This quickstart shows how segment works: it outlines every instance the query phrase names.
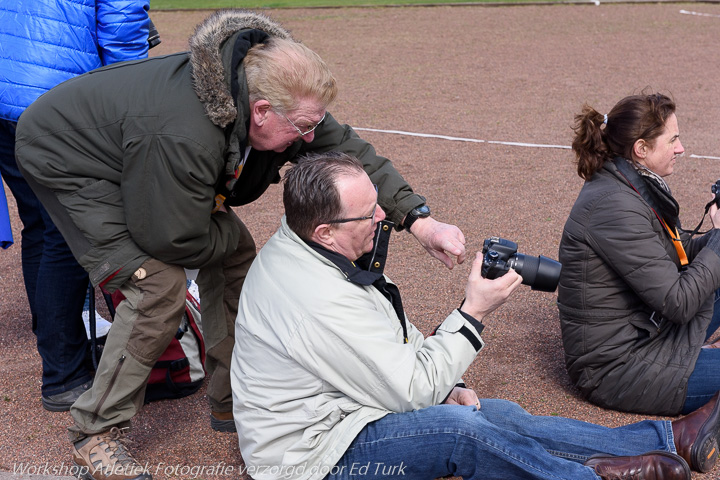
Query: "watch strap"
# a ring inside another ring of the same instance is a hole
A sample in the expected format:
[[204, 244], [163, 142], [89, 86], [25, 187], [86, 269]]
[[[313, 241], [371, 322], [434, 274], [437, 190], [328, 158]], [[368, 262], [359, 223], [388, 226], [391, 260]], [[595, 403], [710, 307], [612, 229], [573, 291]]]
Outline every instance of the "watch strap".
[[403, 223], [402, 222], [402, 227], [410, 232], [410, 228], [413, 224], [418, 218], [425, 218], [430, 216], [430, 209], [425, 205], [421, 205], [411, 210], [408, 214], [407, 214]]

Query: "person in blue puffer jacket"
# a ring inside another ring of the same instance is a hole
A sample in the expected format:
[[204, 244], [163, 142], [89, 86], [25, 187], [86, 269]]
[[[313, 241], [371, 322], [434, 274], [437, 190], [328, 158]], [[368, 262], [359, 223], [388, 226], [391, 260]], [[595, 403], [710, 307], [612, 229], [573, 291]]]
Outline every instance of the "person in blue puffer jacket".
[[75, 259], [62, 236], [18, 169], [15, 157], [15, 132], [18, 119], [28, 106], [42, 94], [68, 79], [102, 66], [122, 61], [139, 59], [148, 57], [149, 0], [26, 0], [17, 2], [5, 2], [0, 10], [0, 173], [16, 200], [19, 215], [23, 225], [21, 236], [22, 269], [38, 351], [42, 359], [43, 373], [41, 394], [43, 407], [51, 411], [67, 411], [75, 400], [92, 384], [92, 371], [86, 364], [87, 338], [81, 315], [88, 285], [88, 275]]

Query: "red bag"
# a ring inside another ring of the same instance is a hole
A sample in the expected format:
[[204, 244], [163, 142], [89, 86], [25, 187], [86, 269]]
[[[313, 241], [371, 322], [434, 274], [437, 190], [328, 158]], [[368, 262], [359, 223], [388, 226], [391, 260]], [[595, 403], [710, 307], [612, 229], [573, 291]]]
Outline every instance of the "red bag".
[[158, 400], [180, 398], [193, 394], [200, 388], [206, 375], [205, 366], [205, 346], [200, 323], [200, 305], [191, 294], [187, 291], [185, 313], [176, 334], [165, 351], [157, 361], [151, 372], [145, 394], [145, 403]]
[[[180, 398], [193, 394], [200, 388], [206, 375], [205, 366], [205, 346], [202, 331], [201, 322], [200, 305], [193, 295], [188, 291], [186, 295], [186, 307], [178, 330], [165, 351], [153, 367], [148, 382], [145, 394], [145, 403], [158, 400]], [[112, 318], [116, 306], [125, 298], [118, 290], [111, 295], [105, 295]]]

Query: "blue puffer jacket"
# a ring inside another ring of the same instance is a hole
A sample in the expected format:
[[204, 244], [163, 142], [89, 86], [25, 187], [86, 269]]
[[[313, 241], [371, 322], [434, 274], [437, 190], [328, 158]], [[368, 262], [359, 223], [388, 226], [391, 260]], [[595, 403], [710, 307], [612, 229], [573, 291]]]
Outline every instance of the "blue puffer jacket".
[[67, 79], [108, 64], [148, 57], [148, 20], [149, 0], [16, 0], [0, 2], [0, 118], [17, 121], [21, 113], [40, 95]]

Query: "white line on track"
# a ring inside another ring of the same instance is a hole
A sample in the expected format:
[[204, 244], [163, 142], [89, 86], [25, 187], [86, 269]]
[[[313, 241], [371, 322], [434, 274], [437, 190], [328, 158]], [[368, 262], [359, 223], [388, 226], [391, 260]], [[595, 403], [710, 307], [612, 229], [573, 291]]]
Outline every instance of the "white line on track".
[[[388, 130], [369, 128], [352, 127], [354, 130], [410, 136], [428, 138], [435, 138], [453, 141], [457, 141], [477, 143], [483, 143], [535, 148], [571, 149], [570, 146], [563, 145], [539, 144], [516, 142], [496, 141], [459, 137], [431, 134], [393, 130]], [[705, 159], [720, 160], [720, 157], [712, 156], [706, 156], [691, 154], [689, 158]]]
[[440, 135], [419, 133], [410, 132], [394, 130], [386, 130], [367, 128], [357, 128], [353, 127], [354, 130], [358, 130], [375, 132], [384, 133], [397, 134], [401, 135], [422, 137], [431, 138], [437, 138], [454, 141], [459, 141], [479, 143], [485, 143], [485, 140], [472, 139], [468, 138], [456, 137]]
[[569, 149], [572, 147], [559, 145], [532, 144], [528, 143], [485, 140], [459, 137], [411, 132], [395, 130], [387, 130], [367, 128], [359, 128], [353, 127], [354, 129], [360, 131], [368, 131], [382, 133], [396, 134], [400, 135], [443, 139], [453, 141], [457, 141], [479, 143], [498, 144], [514, 146], [518, 146], [540, 148], [548, 148]]
[[487, 143], [492, 144], [497, 144], [515, 146], [519, 146], [535, 148], [544, 148], [565, 149], [571, 149], [571, 146], [556, 145], [536, 144], [516, 142], [494, 141], [487, 141]]
[[[363, 128], [355, 127], [354, 129], [360, 131], [367, 131], [381, 133], [393, 134], [418, 137], [445, 139], [443, 140], [479, 143], [497, 144], [504, 145], [537, 148], [571, 149], [571, 146], [559, 145], [533, 144], [529, 143], [496, 141], [440, 135], [394, 130], [388, 130], [368, 128]], [[701, 16], [716, 17], [720, 18], [720, 15], [695, 12], [684, 10], [679, 10], [681, 14]], [[720, 157], [712, 156], [706, 156], [691, 154], [689, 158], [707, 159], [720, 160]], [[600, 3], [596, 0], [591, 0], [597, 5]]]
[[720, 15], [696, 12], [684, 10], [680, 10], [681, 15], [682, 14], [700, 16], [713, 17], [720, 18]]

